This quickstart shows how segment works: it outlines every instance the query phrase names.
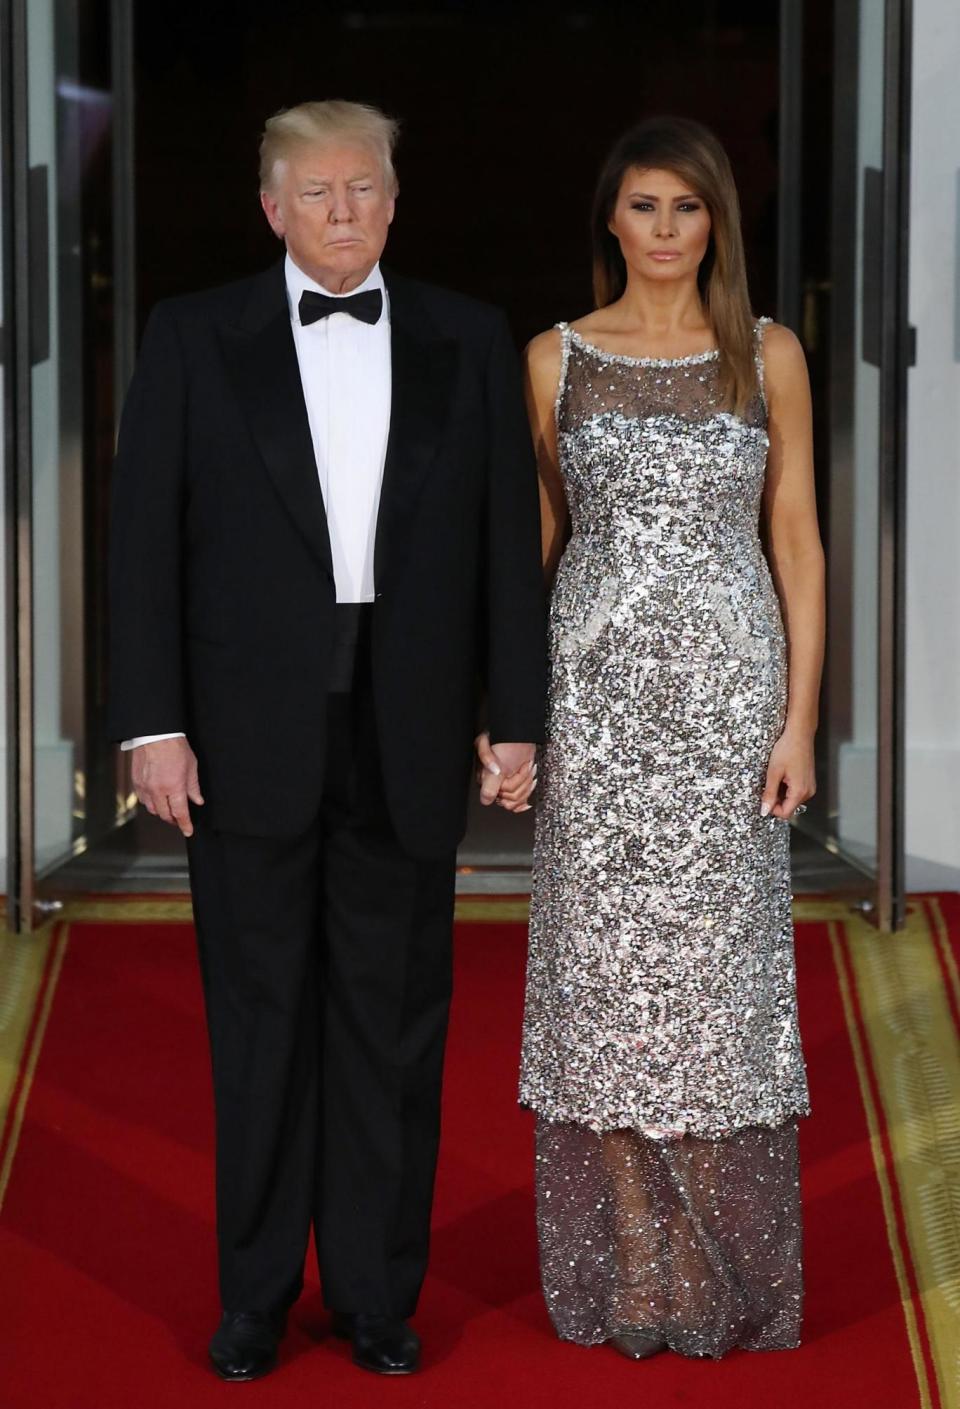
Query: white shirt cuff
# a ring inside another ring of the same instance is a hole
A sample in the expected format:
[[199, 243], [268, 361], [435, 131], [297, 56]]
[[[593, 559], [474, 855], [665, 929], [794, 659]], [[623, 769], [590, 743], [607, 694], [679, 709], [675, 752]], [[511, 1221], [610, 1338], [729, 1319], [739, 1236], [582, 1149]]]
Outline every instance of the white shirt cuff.
[[175, 732], [145, 736], [139, 736], [129, 740], [123, 741], [120, 746], [122, 751], [127, 751], [146, 744], [172, 738], [183, 738], [187, 736], [182, 732]]

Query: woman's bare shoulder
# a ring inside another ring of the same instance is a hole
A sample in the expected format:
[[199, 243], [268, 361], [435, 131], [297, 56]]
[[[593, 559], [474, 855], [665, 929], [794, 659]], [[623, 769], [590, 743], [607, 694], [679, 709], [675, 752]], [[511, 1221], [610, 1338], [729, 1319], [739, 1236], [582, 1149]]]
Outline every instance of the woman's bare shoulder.
[[803, 349], [799, 339], [790, 328], [771, 320], [762, 324], [763, 348], [765, 359], [774, 358], [782, 363], [799, 358], [805, 360]]
[[533, 361], [560, 355], [562, 343], [562, 334], [559, 326], [554, 326], [534, 336], [527, 345], [525, 355]]
[[570, 324], [571, 328], [579, 334], [599, 333], [603, 334], [611, 331], [609, 308], [596, 309], [574, 320]]
[[807, 383], [807, 370], [805, 353], [800, 340], [792, 330], [784, 325], [772, 321], [763, 325], [763, 357], [765, 382], [771, 390], [787, 390]]
[[553, 377], [554, 383], [559, 377], [562, 358], [562, 336], [559, 328], [553, 327], [537, 335], [528, 343], [524, 353], [524, 358], [531, 377], [537, 381]]

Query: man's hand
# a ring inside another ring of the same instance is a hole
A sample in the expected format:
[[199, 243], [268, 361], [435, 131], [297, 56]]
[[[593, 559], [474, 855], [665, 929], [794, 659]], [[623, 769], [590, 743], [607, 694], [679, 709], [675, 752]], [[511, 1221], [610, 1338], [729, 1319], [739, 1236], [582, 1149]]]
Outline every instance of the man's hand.
[[485, 732], [476, 737], [475, 744], [479, 761], [478, 778], [481, 787], [480, 798], [482, 805], [488, 806], [495, 801], [506, 810], [516, 812], [530, 810], [529, 798], [537, 784], [536, 745], [529, 743], [499, 743], [495, 746], [491, 746], [489, 733]]
[[133, 750], [132, 779], [138, 799], [150, 812], [165, 822], [178, 826], [185, 838], [193, 835], [193, 829], [187, 800], [201, 806], [204, 801], [199, 788], [197, 759], [186, 739], [181, 737], [163, 740], [138, 746]]

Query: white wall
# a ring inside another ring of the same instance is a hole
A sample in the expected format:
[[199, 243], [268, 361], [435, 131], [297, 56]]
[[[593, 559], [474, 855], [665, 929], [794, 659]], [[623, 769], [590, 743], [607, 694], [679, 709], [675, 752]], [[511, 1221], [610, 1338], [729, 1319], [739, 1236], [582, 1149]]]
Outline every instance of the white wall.
[[906, 831], [908, 888], [960, 888], [960, 84], [956, 78], [960, 54], [960, 7], [955, 0], [916, 0], [914, 38], [910, 261], [910, 316], [918, 335], [917, 365], [909, 373], [907, 510]]

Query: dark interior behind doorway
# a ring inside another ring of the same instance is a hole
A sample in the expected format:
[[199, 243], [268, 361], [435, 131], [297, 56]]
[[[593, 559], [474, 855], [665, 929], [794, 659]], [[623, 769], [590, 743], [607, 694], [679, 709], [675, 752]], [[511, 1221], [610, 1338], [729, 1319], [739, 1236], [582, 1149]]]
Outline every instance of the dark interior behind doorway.
[[756, 312], [775, 314], [778, 50], [778, 6], [768, 0], [689, 0], [683, 7], [603, 4], [388, 4], [319, 5], [299, 0], [192, 4], [186, 0], [137, 9], [136, 49], [139, 308], [141, 321], [158, 297], [228, 281], [262, 267], [279, 254], [257, 202], [256, 151], [263, 120], [280, 107], [335, 95], [375, 103], [400, 118], [404, 127], [398, 161], [402, 191], [388, 256], [397, 269], [475, 294], [507, 308], [519, 342], [561, 318], [575, 318], [591, 306], [587, 219], [593, 181], [606, 147], [620, 130], [643, 115], [669, 110], [712, 125], [730, 150], [741, 193]]

